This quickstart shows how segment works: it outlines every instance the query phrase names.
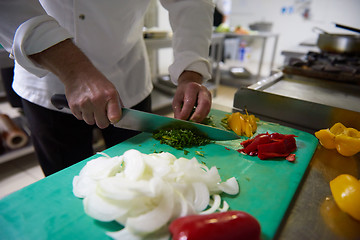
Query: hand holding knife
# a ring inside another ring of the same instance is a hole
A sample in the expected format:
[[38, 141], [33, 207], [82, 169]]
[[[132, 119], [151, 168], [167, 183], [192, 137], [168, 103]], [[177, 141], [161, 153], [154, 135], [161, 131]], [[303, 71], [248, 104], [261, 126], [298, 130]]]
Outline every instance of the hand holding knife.
[[[230, 140], [239, 139], [238, 135], [231, 131], [222, 130], [222, 129], [209, 126], [192, 122], [171, 118], [149, 113], [131, 109], [126, 108], [122, 108], [122, 118], [118, 123], [112, 124], [116, 127], [152, 133], [164, 127], [171, 126], [180, 128], [195, 129], [207, 135], [210, 139], [218, 141]], [[54, 106], [59, 109], [68, 108], [68, 103], [65, 95], [61, 94], [56, 94], [52, 96], [51, 101]]]

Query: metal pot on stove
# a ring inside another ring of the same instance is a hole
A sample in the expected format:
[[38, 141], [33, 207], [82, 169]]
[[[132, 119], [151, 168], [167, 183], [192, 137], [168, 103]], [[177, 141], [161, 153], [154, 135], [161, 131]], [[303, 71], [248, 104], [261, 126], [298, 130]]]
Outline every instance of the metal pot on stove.
[[329, 33], [317, 27], [313, 27], [313, 31], [320, 32], [317, 41], [317, 45], [321, 51], [325, 52], [334, 53], [343, 53], [347, 54], [352, 53], [360, 53], [360, 36], [358, 33], [357, 35], [353, 34], [339, 34]]

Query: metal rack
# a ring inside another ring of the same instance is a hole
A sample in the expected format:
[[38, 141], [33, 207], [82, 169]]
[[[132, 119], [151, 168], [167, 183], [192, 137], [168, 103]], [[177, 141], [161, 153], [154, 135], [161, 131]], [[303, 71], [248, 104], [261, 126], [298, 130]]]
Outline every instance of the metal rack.
[[272, 38], [273, 40], [273, 48], [271, 52], [270, 65], [270, 69], [269, 74], [273, 68], [276, 54], [279, 36], [279, 34], [273, 33], [264, 32], [260, 32], [255, 34], [239, 34], [230, 32], [228, 33], [220, 33], [218, 34], [222, 34], [224, 38], [239, 38], [242, 40], [248, 41], [257, 40], [257, 39], [261, 40], [261, 45], [260, 58], [258, 63], [258, 67], [256, 75], [257, 79], [260, 79], [264, 63], [266, 48], [267, 50], [267, 44], [268, 40]]
[[[169, 106], [171, 106], [172, 98], [176, 90], [176, 86], [172, 84], [168, 76], [159, 76], [158, 55], [158, 50], [161, 48], [171, 48], [172, 39], [168, 37], [169, 38], [157, 39], [145, 39], [145, 43], [149, 54], [151, 71], [153, 77], [154, 89], [152, 93], [152, 97], [153, 111]], [[212, 34], [211, 45], [209, 53], [209, 59], [212, 65], [213, 69], [213, 78], [204, 84], [210, 91], [213, 91], [213, 95], [216, 96], [218, 85], [219, 87], [221, 74], [220, 69], [220, 64], [223, 50], [224, 42], [224, 34]]]

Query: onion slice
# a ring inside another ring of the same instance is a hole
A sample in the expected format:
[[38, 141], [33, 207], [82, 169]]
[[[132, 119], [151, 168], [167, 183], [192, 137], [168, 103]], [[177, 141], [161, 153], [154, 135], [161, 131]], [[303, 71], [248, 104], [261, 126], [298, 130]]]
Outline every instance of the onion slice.
[[209, 191], [205, 183], [197, 182], [192, 184], [195, 195], [194, 201], [194, 206], [195, 210], [199, 212], [205, 209], [209, 204], [210, 199], [209, 195]]
[[235, 195], [239, 193], [239, 186], [235, 178], [236, 177], [231, 177], [233, 178], [230, 178], [224, 182], [219, 183], [219, 189], [224, 192], [231, 195]]
[[212, 206], [210, 208], [206, 210], [201, 212], [200, 214], [208, 214], [213, 213], [218, 209], [220, 208], [221, 203], [221, 199], [220, 195], [216, 194], [214, 195], [213, 196], [213, 201], [210, 205]]

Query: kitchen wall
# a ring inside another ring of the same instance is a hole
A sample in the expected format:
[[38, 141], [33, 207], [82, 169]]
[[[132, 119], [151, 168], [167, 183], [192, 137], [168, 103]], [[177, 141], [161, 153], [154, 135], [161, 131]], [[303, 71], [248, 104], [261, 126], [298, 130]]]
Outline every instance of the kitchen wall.
[[280, 55], [281, 51], [289, 49], [303, 41], [315, 41], [318, 35], [312, 29], [316, 26], [330, 32], [345, 33], [353, 33], [334, 26], [334, 22], [355, 27], [360, 28], [360, 19], [359, 15], [360, 9], [360, 0], [268, 0], [233, 0], [230, 22], [231, 26], [240, 25], [245, 27], [254, 22], [260, 21], [273, 22], [272, 32], [281, 34], [280, 35], [276, 59], [277, 64], [281, 64], [283, 59]]
[[[230, 26], [234, 27], [238, 25], [248, 28], [249, 24], [260, 21], [273, 22], [272, 32], [280, 35], [275, 61], [276, 65], [280, 66], [284, 59], [281, 55], [281, 50], [288, 50], [300, 43], [304, 41], [315, 41], [317, 37], [317, 33], [313, 32], [313, 27], [316, 26], [330, 32], [343, 33], [352, 33], [335, 27], [332, 23], [335, 22], [355, 27], [360, 28], [360, 19], [359, 15], [360, 9], [360, 0], [266, 0], [232, 0], [232, 11], [230, 17]], [[171, 29], [168, 20], [166, 11], [159, 4], [159, 28], [164, 29]], [[250, 56], [249, 60], [256, 63], [259, 59], [259, 53], [261, 44], [257, 42], [254, 42], [249, 46]], [[172, 53], [168, 50], [163, 50], [160, 56], [160, 70], [164, 72], [169, 61], [169, 54]], [[267, 43], [268, 48], [264, 60], [266, 64], [270, 60], [272, 42]]]

